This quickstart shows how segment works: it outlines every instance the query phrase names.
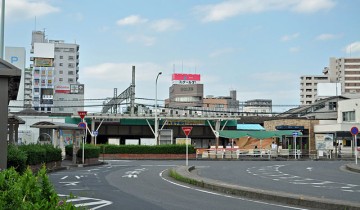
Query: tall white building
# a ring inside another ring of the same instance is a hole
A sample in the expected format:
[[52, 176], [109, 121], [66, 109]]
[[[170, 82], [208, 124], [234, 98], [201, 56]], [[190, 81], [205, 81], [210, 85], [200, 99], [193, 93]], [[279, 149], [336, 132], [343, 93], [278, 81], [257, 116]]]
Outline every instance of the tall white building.
[[80, 110], [83, 110], [84, 102], [84, 85], [78, 82], [79, 76], [79, 45], [75, 44], [66, 43], [62, 40], [47, 40], [43, 31], [32, 31], [32, 47], [30, 60], [34, 62], [31, 66], [32, 78], [32, 105], [33, 109], [41, 112], [64, 113], [73, 113]]
[[300, 101], [301, 105], [305, 105], [314, 103], [316, 99], [317, 91], [317, 87], [318, 83], [324, 83], [329, 82], [329, 79], [327, 75], [304, 75], [300, 77]]
[[351, 98], [355, 98], [360, 97], [360, 58], [337, 58], [331, 57], [329, 60], [329, 66], [324, 68], [323, 73], [325, 75], [307, 75], [301, 76], [300, 80], [300, 101], [302, 105], [308, 105], [314, 103], [315, 101], [324, 97], [318, 90], [320, 87], [317, 85], [320, 83], [328, 83], [337, 84], [334, 86], [327, 84], [322, 84], [321, 86], [324, 90], [324, 86], [328, 88], [327, 93], [328, 96], [342, 96]]

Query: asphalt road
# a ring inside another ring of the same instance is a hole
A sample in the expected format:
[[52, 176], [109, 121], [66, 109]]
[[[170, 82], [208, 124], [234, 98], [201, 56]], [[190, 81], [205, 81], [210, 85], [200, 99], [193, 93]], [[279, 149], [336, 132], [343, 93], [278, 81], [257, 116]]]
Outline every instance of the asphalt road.
[[360, 192], [360, 173], [345, 171], [342, 166], [350, 162], [340, 161], [225, 161], [204, 161], [202, 162], [198, 161], [194, 166], [198, 165], [197, 173], [201, 176], [213, 179], [219, 180], [237, 185], [250, 187], [274, 191], [279, 191], [297, 194], [309, 195], [315, 197], [352, 201], [353, 202], [359, 202]]
[[[109, 161], [109, 165], [81, 168], [73, 168], [69, 170], [54, 172], [49, 175], [58, 193], [62, 195], [68, 195], [71, 193], [77, 197], [69, 200], [78, 206], [85, 206], [92, 209], [167, 209], [171, 210], [196, 209], [303, 209], [280, 204], [244, 199], [239, 197], [226, 195], [175, 182], [163, 174], [168, 169], [178, 165], [184, 165], [185, 161]], [[212, 177], [217, 177], [219, 172], [228, 173], [226, 165], [232, 165], [233, 168], [238, 165], [246, 164], [253, 165], [242, 161], [190, 161], [189, 164], [193, 165], [197, 165], [201, 173], [213, 173]]]

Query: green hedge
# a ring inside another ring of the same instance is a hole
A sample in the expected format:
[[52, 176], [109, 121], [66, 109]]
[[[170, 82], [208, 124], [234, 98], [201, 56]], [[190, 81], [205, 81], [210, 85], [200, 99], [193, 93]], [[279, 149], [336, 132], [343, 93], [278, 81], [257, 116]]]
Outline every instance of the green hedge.
[[16, 146], [12, 145], [9, 145], [8, 148], [7, 163], [7, 167], [9, 168], [13, 167], [17, 171], [21, 173], [23, 173], [26, 169], [26, 167], [27, 155], [25, 151], [21, 150]]
[[[101, 153], [110, 154], [185, 154], [186, 152], [186, 145], [156, 145], [152, 146], [142, 145], [102, 145], [99, 147], [101, 147], [100, 151]], [[192, 154], [196, 152], [195, 148], [191, 145], [189, 145], [188, 148], [188, 154]]]
[[15, 170], [21, 173], [25, 171], [27, 165], [35, 165], [39, 164], [52, 162], [57, 161], [61, 161], [62, 159], [61, 153], [61, 149], [55, 148], [51, 145], [29, 144], [31, 145], [24, 145], [18, 146], [12, 145], [8, 145], [8, 151], [7, 162], [8, 168], [13, 167], [15, 168]]
[[59, 148], [55, 148], [51, 145], [43, 144], [45, 145], [35, 144], [31, 144], [29, 145], [23, 145], [19, 146], [19, 149], [25, 152], [26, 152], [28, 158], [26, 164], [29, 165], [34, 165], [43, 163], [47, 163], [56, 161], [60, 161], [62, 160], [61, 153], [61, 149]]
[[[99, 158], [100, 152], [100, 148], [97, 146], [90, 144], [85, 144], [84, 149], [84, 158]], [[66, 155], [67, 155], [71, 157], [73, 156], [73, 145], [71, 144], [72, 145], [68, 145], [65, 147]], [[81, 144], [80, 148], [77, 153], [77, 157], [82, 158], [82, 146]]]
[[50, 209], [69, 210], [76, 209], [74, 205], [70, 203], [62, 202], [59, 198], [57, 194], [46, 173], [45, 166], [35, 176], [29, 168], [21, 175], [12, 168], [6, 170], [0, 171], [0, 209], [30, 209], [35, 210]]

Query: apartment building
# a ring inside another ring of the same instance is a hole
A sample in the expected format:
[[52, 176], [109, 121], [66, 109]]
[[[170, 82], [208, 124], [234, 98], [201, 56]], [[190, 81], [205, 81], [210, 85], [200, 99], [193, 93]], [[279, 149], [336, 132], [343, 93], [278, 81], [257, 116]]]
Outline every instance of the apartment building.
[[331, 59], [330, 57], [330, 64], [329, 68], [331, 73], [330, 72], [331, 77], [330, 78], [331, 82], [339, 82], [341, 85], [341, 95], [353, 95], [360, 96], [360, 58], [336, 58], [332, 57]]
[[305, 75], [300, 77], [300, 101], [301, 105], [308, 105], [313, 103], [316, 101], [317, 89], [317, 85], [320, 83], [327, 83], [329, 82], [329, 78], [328, 75]]
[[84, 102], [84, 85], [79, 83], [79, 46], [75, 43], [66, 43], [62, 40], [50, 40], [46, 39], [45, 32], [41, 31], [32, 31], [31, 55], [30, 60], [34, 62], [30, 66], [32, 73], [32, 107], [35, 111], [54, 113], [73, 113], [77, 111], [83, 110]]
[[[327, 97], [340, 95], [351, 98], [355, 98], [360, 97], [360, 58], [339, 58], [331, 57], [329, 60], [329, 66], [324, 68], [323, 75], [305, 75], [300, 77], [300, 101], [302, 105], [308, 105], [313, 103], [317, 100], [324, 98], [321, 94], [319, 96], [319, 88], [318, 84], [322, 83], [330, 83], [326, 84], [328, 85], [322, 84], [321, 87], [327, 87]], [[336, 84], [334, 87], [330, 85], [329, 84]], [[329, 92], [331, 88], [331, 94]]]

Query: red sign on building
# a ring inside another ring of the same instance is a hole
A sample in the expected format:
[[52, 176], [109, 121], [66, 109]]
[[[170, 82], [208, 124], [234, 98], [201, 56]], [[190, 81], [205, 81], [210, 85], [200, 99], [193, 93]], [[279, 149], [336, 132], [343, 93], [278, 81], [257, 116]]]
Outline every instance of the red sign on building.
[[200, 81], [200, 74], [179, 74], [175, 73], [173, 74], [172, 75], [172, 80], [175, 81]]

